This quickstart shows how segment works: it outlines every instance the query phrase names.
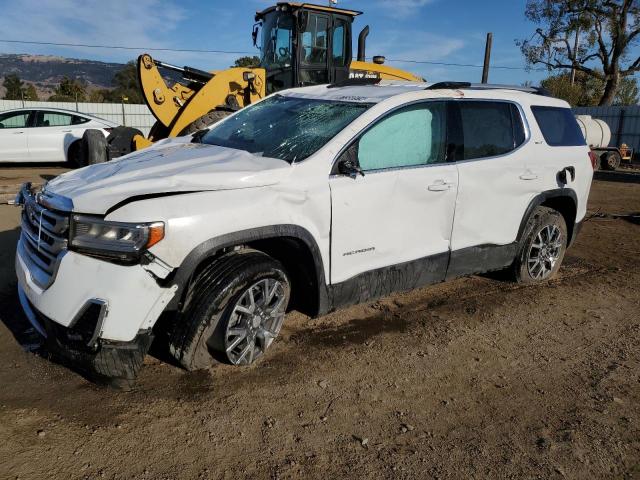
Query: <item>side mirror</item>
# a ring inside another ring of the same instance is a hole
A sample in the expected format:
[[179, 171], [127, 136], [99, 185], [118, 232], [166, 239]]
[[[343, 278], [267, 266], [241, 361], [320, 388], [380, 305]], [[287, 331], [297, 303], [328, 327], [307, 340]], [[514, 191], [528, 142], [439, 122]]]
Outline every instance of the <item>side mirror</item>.
[[354, 179], [359, 175], [364, 177], [365, 175], [359, 164], [358, 157], [358, 146], [356, 142], [343, 153], [338, 161], [338, 172], [339, 174], [348, 176]]

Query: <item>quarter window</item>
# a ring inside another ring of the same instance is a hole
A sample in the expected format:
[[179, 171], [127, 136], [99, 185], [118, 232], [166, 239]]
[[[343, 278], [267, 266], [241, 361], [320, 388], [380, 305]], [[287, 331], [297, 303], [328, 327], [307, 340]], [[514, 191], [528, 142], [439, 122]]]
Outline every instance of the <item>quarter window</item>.
[[537, 122], [548, 145], [553, 146], [580, 146], [587, 144], [577, 122], [570, 109], [558, 107], [532, 106], [531, 108]]
[[444, 102], [429, 102], [431, 103], [410, 106], [393, 113], [383, 119], [362, 135], [358, 143], [358, 160], [361, 168], [366, 171], [389, 168], [415, 166], [442, 162], [444, 158], [444, 148], [446, 124], [446, 108]]
[[29, 115], [29, 111], [22, 111], [20, 112], [13, 112], [2, 114], [0, 116], [0, 128], [26, 128], [28, 120]]
[[512, 151], [524, 142], [525, 138], [524, 129], [519, 111], [513, 104], [506, 102], [463, 101], [456, 103], [460, 112], [459, 120], [462, 128], [463, 158], [456, 158], [465, 160], [502, 155]]

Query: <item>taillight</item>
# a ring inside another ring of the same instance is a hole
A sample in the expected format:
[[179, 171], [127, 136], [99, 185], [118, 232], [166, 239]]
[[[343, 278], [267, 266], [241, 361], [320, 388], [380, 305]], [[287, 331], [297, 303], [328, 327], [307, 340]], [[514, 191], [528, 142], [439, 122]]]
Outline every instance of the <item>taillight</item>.
[[115, 129], [112, 127], [106, 127], [102, 129], [104, 130], [109, 133], [110, 133]]
[[592, 166], [592, 167], [595, 171], [597, 164], [598, 158], [596, 154], [592, 151], [589, 151], [589, 156]]

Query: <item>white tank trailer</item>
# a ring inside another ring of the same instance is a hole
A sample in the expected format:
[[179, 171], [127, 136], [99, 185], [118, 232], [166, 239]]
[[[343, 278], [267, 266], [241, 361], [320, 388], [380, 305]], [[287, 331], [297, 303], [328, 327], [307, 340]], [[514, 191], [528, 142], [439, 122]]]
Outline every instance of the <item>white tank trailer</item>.
[[607, 123], [602, 120], [594, 118], [589, 115], [577, 115], [576, 118], [587, 143], [591, 149], [597, 156], [598, 162], [596, 169], [616, 170], [619, 167], [622, 160], [630, 161], [634, 153], [624, 144], [619, 147], [608, 147], [611, 140], [611, 131]]

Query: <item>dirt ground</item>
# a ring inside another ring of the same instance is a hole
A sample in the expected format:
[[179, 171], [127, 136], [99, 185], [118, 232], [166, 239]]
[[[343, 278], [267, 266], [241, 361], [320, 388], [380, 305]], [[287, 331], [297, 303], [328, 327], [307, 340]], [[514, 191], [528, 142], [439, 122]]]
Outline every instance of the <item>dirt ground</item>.
[[18, 234], [18, 209], [0, 205], [0, 479], [98, 478], [116, 479], [298, 478], [476, 478], [640, 479], [640, 225], [630, 218], [602, 215], [640, 213], [640, 183], [595, 181], [589, 210], [602, 214], [586, 222], [576, 245], [569, 251], [559, 278], [543, 286], [525, 287], [483, 277], [465, 278], [340, 311], [313, 321], [296, 313], [288, 315], [283, 334], [263, 361], [251, 368], [221, 367], [190, 374], [149, 355], [136, 391], [122, 392], [93, 385], [71, 371], [25, 350], [19, 342], [30, 343], [17, 301], [13, 267], [14, 249]]

